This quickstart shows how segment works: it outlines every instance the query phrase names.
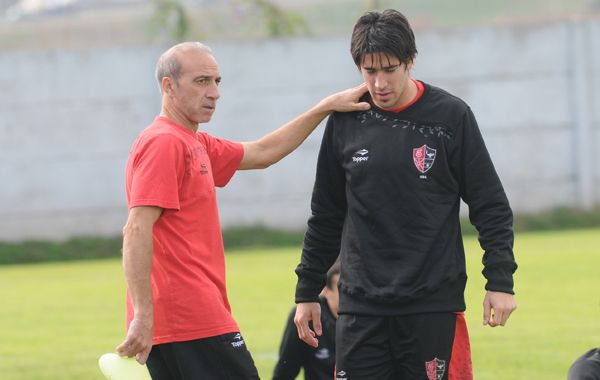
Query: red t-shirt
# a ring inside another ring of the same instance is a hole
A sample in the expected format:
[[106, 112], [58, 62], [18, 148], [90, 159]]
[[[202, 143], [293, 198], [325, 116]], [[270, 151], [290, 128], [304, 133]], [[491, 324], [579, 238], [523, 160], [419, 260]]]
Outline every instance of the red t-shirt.
[[[154, 331], [153, 344], [191, 340], [240, 331], [232, 316], [226, 290], [224, 251], [218, 213], [215, 186], [224, 187], [238, 168], [243, 156], [243, 148], [241, 144], [215, 138], [205, 133], [195, 133], [163, 117], [157, 117], [153, 123], [139, 135], [130, 153], [126, 168], [126, 190], [128, 207], [143, 206], [156, 206], [164, 209], [162, 214], [154, 225], [153, 238], [154, 249], [151, 280], [154, 310]], [[132, 298], [127, 294], [127, 327], [133, 318]]]

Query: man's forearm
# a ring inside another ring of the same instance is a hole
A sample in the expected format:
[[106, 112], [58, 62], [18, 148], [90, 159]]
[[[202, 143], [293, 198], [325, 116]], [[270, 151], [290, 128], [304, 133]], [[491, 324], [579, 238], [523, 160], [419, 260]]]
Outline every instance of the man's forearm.
[[298, 116], [278, 129], [267, 134], [254, 142], [244, 143], [246, 152], [250, 144], [256, 152], [258, 160], [253, 163], [254, 160], [242, 161], [241, 169], [265, 168], [275, 164], [298, 147], [314, 130], [319, 124], [330, 112], [319, 103], [309, 110]]
[[153, 251], [152, 228], [148, 228], [135, 223], [128, 222], [124, 229], [123, 250], [123, 264], [125, 276], [133, 305], [135, 318], [148, 320], [152, 321], [153, 311], [151, 280], [152, 257]]
[[244, 156], [238, 169], [254, 169], [265, 168], [277, 162], [297, 148], [312, 132], [327, 115], [334, 111], [347, 112], [365, 110], [371, 108], [367, 102], [358, 102], [359, 98], [366, 92], [366, 85], [363, 85], [328, 96], [313, 107], [276, 130], [255, 141], [243, 143], [244, 147]]

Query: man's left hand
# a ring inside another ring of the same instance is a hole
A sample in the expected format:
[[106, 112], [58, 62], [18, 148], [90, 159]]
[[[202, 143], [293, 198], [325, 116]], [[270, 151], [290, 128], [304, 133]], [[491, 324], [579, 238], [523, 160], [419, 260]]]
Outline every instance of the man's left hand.
[[504, 326], [512, 312], [516, 309], [517, 305], [513, 294], [491, 291], [487, 291], [483, 304], [484, 308], [483, 324], [491, 327]]

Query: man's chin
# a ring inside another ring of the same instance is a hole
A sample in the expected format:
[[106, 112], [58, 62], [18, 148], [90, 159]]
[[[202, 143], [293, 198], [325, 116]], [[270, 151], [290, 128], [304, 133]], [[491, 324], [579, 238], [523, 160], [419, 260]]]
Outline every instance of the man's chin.
[[378, 107], [384, 109], [391, 108], [391, 102], [383, 102], [379, 100], [373, 100], [374, 104]]
[[212, 117], [212, 113], [209, 115], [203, 115], [198, 118], [197, 124], [203, 123], [207, 123], [211, 121]]

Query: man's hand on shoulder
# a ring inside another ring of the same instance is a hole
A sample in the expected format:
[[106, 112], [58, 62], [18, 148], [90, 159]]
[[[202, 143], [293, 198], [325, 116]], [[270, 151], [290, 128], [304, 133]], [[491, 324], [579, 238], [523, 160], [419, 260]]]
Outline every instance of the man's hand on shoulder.
[[367, 91], [367, 86], [365, 82], [359, 86], [338, 92], [323, 99], [317, 106], [327, 112], [336, 111], [341, 112], [364, 111], [369, 110], [371, 106], [366, 102], [359, 102], [359, 100]]

